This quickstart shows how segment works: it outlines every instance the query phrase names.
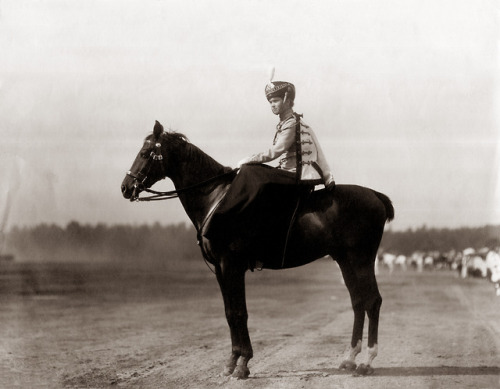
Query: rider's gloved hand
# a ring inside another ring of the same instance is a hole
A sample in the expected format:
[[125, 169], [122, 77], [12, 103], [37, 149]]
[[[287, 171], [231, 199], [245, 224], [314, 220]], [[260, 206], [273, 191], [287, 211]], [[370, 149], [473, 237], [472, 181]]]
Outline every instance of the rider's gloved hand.
[[333, 191], [335, 189], [336, 185], [335, 181], [333, 178], [326, 183], [325, 184], [325, 188], [329, 191]]
[[249, 163], [251, 160], [252, 159], [248, 157], [246, 158], [245, 158], [239, 161], [237, 165], [237, 168], [241, 168], [242, 165], [245, 164]]

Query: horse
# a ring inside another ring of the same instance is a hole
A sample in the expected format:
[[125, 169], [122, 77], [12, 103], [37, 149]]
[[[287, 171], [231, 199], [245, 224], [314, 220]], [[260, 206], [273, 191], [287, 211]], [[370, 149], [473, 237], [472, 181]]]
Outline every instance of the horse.
[[[394, 208], [390, 199], [385, 195], [371, 189], [355, 185], [337, 185], [334, 191], [320, 190], [314, 191], [297, 211], [293, 226], [289, 232], [286, 260], [279, 258], [267, 258], [262, 267], [266, 269], [281, 269], [301, 266], [328, 255], [336, 261], [340, 268], [346, 286], [349, 292], [354, 316], [353, 328], [348, 357], [341, 363], [339, 368], [351, 371], [357, 375], [371, 375], [374, 371], [372, 363], [378, 352], [378, 333], [379, 317], [382, 300], [375, 276], [374, 263], [385, 225], [394, 218]], [[247, 364], [254, 355], [247, 325], [248, 316], [245, 293], [245, 273], [251, 269], [248, 247], [259, 245], [258, 241], [248, 241], [252, 237], [235, 237], [232, 242], [222, 244], [215, 239], [208, 240], [203, 234], [212, 214], [227, 192], [235, 176], [235, 169], [222, 165], [190, 142], [184, 134], [165, 130], [157, 120], [152, 133], [146, 137], [143, 145], [122, 182], [121, 191], [125, 199], [138, 201], [141, 192], [148, 191], [159, 194], [149, 189], [154, 183], [168, 177], [173, 183], [176, 190], [163, 193], [165, 198], [178, 197], [188, 216], [197, 230], [200, 248], [205, 259], [212, 264], [221, 291], [231, 339], [231, 354], [224, 367], [223, 375], [245, 380], [251, 374]], [[369, 318], [367, 349], [367, 362], [356, 365], [355, 358], [361, 351], [365, 313]]]

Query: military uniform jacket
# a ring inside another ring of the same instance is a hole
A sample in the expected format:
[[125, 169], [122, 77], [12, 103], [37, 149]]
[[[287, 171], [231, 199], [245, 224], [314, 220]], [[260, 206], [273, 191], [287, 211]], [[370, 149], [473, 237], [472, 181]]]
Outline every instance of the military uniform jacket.
[[[300, 115], [295, 114], [278, 123], [272, 147], [268, 150], [246, 159], [244, 163], [259, 162], [265, 163], [279, 158], [279, 168], [297, 173], [297, 178], [302, 182], [317, 184], [328, 183], [333, 180], [332, 173], [312, 128], [303, 122]], [[297, 120], [299, 120], [300, 126], [297, 125]]]

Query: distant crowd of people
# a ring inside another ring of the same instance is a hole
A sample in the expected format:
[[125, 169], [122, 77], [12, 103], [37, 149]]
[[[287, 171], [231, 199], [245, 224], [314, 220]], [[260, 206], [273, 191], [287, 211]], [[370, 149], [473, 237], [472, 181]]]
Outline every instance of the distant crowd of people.
[[495, 286], [497, 296], [500, 296], [500, 247], [490, 248], [485, 247], [477, 250], [473, 248], [467, 248], [461, 251], [457, 250], [452, 250], [443, 253], [438, 251], [416, 251], [409, 256], [388, 251], [381, 251], [378, 255], [376, 265], [378, 270], [381, 266], [388, 269], [391, 274], [396, 269], [405, 271], [410, 269], [420, 272], [431, 270], [447, 270], [456, 271], [460, 278], [475, 277], [480, 277], [492, 282]]

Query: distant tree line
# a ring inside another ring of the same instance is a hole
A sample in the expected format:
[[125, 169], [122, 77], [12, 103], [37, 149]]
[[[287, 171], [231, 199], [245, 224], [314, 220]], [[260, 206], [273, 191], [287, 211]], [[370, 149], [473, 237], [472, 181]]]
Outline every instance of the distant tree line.
[[201, 258], [200, 250], [196, 243], [196, 233], [194, 227], [181, 224], [164, 226], [159, 224], [147, 225], [117, 225], [109, 226], [102, 224], [92, 225], [85, 225], [72, 221], [64, 227], [52, 224], [43, 224], [31, 227], [19, 228], [15, 227], [7, 234], [5, 252], [10, 252], [15, 255], [16, 260], [25, 261], [45, 262], [52, 261], [81, 262], [115, 262], [119, 261], [130, 264], [168, 263], [196, 258]]
[[[111, 261], [138, 264], [171, 264], [175, 262], [202, 258], [197, 242], [195, 228], [184, 223], [173, 225], [116, 225], [108, 226], [103, 224], [85, 225], [72, 221], [64, 227], [52, 224], [42, 224], [31, 227], [14, 227], [4, 236], [5, 244], [2, 253], [12, 253], [18, 261], [63, 261], [106, 262]], [[468, 247], [478, 248], [500, 246], [500, 226], [487, 226], [475, 228], [441, 229], [424, 227], [399, 231], [386, 230], [381, 245], [381, 249], [408, 255], [417, 250], [445, 252], [451, 250], [462, 250]]]
[[381, 249], [405, 255], [409, 255], [416, 251], [432, 251], [447, 252], [451, 250], [461, 251], [466, 248], [480, 249], [484, 247], [493, 248], [500, 246], [500, 226], [487, 226], [472, 228], [443, 229], [422, 227], [415, 229], [409, 229], [405, 231], [396, 231], [386, 230], [383, 237], [381, 245]]

